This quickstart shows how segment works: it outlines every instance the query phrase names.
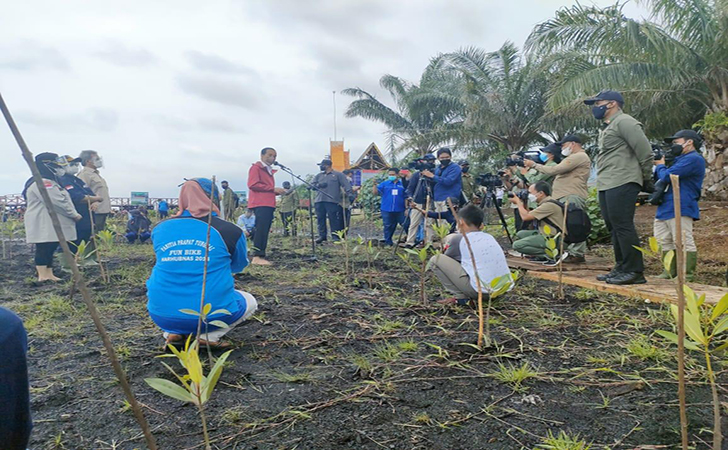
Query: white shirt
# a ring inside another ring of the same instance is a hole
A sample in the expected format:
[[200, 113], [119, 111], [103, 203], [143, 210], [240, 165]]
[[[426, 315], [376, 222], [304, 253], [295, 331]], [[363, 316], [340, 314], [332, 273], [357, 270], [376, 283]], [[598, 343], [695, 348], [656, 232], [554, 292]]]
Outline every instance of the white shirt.
[[[481, 292], [488, 293], [492, 290], [490, 285], [492, 280], [510, 273], [504, 253], [497, 241], [490, 235], [484, 232], [474, 231], [467, 234], [468, 239], [470, 243], [476, 263], [481, 284]], [[462, 238], [459, 245], [461, 256], [461, 265], [465, 271], [469, 276], [472, 287], [477, 292], [477, 282], [471, 256], [467, 246], [466, 240]]]

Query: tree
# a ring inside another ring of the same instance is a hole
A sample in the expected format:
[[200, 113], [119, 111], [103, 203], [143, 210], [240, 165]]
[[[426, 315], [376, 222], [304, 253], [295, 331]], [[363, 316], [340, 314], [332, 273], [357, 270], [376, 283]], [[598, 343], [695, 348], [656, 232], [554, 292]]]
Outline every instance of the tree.
[[[706, 115], [725, 113], [728, 109], [728, 3], [724, 0], [640, 0], [652, 10], [650, 20], [641, 21], [628, 18], [622, 13], [623, 3], [604, 8], [579, 5], [560, 9], [553, 18], [536, 26], [526, 43], [528, 53], [541, 55], [552, 76], [553, 83], [549, 92], [549, 105], [555, 112], [572, 110], [580, 105], [580, 100], [606, 88], [623, 91], [632, 114], [643, 122], [648, 136], [660, 139], [682, 128], [689, 128]], [[722, 142], [707, 141], [708, 171], [706, 188], [718, 196], [728, 199], [728, 185], [724, 171], [724, 151], [728, 134], [717, 132], [710, 136], [723, 136]]]

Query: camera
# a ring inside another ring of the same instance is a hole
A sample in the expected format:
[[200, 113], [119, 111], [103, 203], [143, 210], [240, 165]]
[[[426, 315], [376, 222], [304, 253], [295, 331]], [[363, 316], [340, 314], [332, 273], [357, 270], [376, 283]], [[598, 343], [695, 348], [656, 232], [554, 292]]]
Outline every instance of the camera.
[[427, 170], [431, 171], [435, 169], [436, 166], [434, 162], [430, 160], [419, 158], [421, 159], [416, 159], [408, 163], [407, 167], [414, 170], [419, 171]]
[[522, 202], [526, 203], [528, 202], [529, 194], [528, 190], [524, 189], [521, 189], [514, 194], [513, 192], [508, 192], [507, 195], [509, 198], [518, 197]]
[[503, 185], [503, 183], [499, 176], [491, 173], [487, 173], [485, 174], [481, 174], [476, 177], [475, 181], [481, 186], [492, 188], [498, 187]]
[[530, 160], [537, 163], [541, 163], [540, 156], [540, 151], [536, 150], [524, 150], [514, 154], [517, 156], [507, 157], [504, 164], [508, 167], [516, 166], [521, 167], [525, 167], [524, 160]]

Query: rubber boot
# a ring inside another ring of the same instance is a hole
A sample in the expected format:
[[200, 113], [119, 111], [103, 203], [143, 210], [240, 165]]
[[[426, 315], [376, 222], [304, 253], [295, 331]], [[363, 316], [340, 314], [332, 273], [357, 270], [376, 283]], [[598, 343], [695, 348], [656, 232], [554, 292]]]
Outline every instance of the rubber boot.
[[686, 252], [686, 280], [690, 282], [694, 281], [694, 277], [697, 265], [697, 260], [698, 256], [697, 252]]
[[[669, 273], [664, 267], [664, 262], [663, 265], [663, 273], [659, 275], [655, 278], [664, 279], [673, 279], [677, 277], [676, 259], [674, 256], [670, 264]], [[661, 261], [665, 262], [664, 261], [666, 256], [669, 252], [664, 252], [663, 250]], [[674, 255], [674, 250], [673, 253]]]

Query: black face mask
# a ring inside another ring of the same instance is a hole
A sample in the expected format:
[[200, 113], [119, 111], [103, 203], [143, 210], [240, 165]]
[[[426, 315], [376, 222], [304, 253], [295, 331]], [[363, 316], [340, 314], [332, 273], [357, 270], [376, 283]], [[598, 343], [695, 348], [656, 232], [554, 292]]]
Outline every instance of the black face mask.
[[467, 173], [469, 171], [469, 167], [468, 166], [464, 166], [463, 168], [462, 166], [462, 173]]
[[603, 105], [599, 106], [593, 106], [592, 109], [592, 113], [595, 119], [600, 120], [604, 119], [606, 115], [607, 109], [607, 105]]
[[670, 153], [673, 158], [677, 157], [681, 155], [684, 149], [683, 145], [675, 143], [673, 143], [670, 148]]
[[440, 160], [440, 165], [443, 167], [447, 167], [451, 162], [450, 158], [445, 160]]
[[320, 171], [322, 172], [326, 172], [327, 168], [327, 166], [320, 166]]

